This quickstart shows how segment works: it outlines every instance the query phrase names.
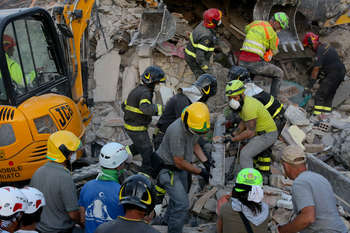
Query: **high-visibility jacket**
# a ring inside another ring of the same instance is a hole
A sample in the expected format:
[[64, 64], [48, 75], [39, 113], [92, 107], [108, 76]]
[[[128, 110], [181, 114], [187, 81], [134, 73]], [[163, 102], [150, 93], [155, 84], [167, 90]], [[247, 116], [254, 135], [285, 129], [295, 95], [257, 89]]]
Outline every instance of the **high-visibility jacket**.
[[[7, 55], [9, 54], [5, 54], [8, 67], [11, 78], [15, 83], [21, 87], [25, 87], [24, 83], [22, 70], [20, 65], [14, 60]], [[35, 78], [35, 72], [33, 71], [26, 76], [26, 80], [27, 84], [32, 82]], [[0, 76], [1, 78], [1, 73]]]
[[163, 110], [163, 106], [159, 104], [153, 104], [152, 101], [153, 95], [153, 91], [145, 85], [141, 84], [134, 88], [130, 93], [127, 98], [122, 104], [122, 109], [124, 112], [124, 125], [125, 129], [132, 131], [146, 131], [148, 126], [152, 120], [152, 116], [157, 115], [162, 115]]
[[190, 35], [190, 41], [187, 45], [185, 49], [185, 53], [194, 58], [198, 64], [202, 67], [207, 66], [208, 68], [209, 64], [210, 58], [212, 54], [214, 51], [214, 46], [216, 42], [216, 34], [214, 30], [212, 29], [206, 28], [203, 23], [202, 21], [192, 32]]
[[257, 54], [262, 58], [264, 58], [264, 54], [270, 49], [274, 55], [278, 53], [278, 48], [279, 40], [277, 34], [274, 30], [272, 26], [266, 21], [262, 21], [256, 20], [251, 23], [245, 27], [246, 37], [241, 50]]

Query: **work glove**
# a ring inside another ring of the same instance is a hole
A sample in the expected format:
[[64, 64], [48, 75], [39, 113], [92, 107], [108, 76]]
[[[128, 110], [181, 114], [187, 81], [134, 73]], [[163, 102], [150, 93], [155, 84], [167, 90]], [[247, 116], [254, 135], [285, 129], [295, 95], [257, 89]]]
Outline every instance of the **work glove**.
[[206, 181], [204, 182], [209, 183], [209, 178], [213, 177], [212, 176], [208, 171], [206, 168], [202, 168], [200, 173], [198, 174]]
[[203, 163], [203, 164], [208, 172], [209, 171], [210, 171], [212, 166], [214, 169], [215, 167], [215, 161], [213, 160], [209, 160], [208, 158], [208, 160]]

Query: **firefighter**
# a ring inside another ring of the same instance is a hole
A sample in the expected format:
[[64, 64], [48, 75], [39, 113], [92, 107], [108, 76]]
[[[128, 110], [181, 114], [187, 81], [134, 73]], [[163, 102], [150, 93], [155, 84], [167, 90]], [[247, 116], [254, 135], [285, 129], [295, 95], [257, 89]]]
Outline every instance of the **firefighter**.
[[185, 59], [190, 68], [194, 74], [196, 78], [205, 73], [208, 73], [209, 69], [209, 61], [211, 56], [214, 51], [214, 47], [217, 42], [216, 33], [215, 29], [221, 24], [222, 13], [219, 9], [212, 8], [205, 11], [203, 15], [203, 20], [193, 31], [190, 35], [190, 41], [185, 49]]
[[[164, 219], [168, 226], [168, 233], [181, 233], [187, 217], [189, 206], [189, 199], [187, 193], [189, 188], [188, 179], [188, 173], [199, 175], [208, 183], [211, 172], [205, 167], [201, 168], [192, 165], [193, 152], [199, 160], [205, 164], [208, 160], [197, 142], [199, 136], [208, 132], [210, 128], [210, 116], [208, 107], [203, 103], [199, 102], [195, 102], [184, 109], [180, 118], [174, 121], [167, 129], [159, 149], [152, 155], [158, 158], [152, 161], [157, 174], [159, 185], [165, 189], [169, 196], [169, 204]], [[156, 164], [157, 161], [161, 161], [161, 164]]]
[[153, 104], [152, 101], [154, 90], [156, 85], [166, 80], [164, 72], [160, 67], [154, 66], [149, 66], [141, 76], [142, 83], [132, 90], [125, 101], [122, 104], [122, 108], [124, 112], [124, 129], [133, 142], [133, 144], [128, 148], [133, 155], [140, 153], [142, 157], [142, 166], [143, 172], [150, 174], [151, 166], [150, 158], [153, 151], [153, 147], [147, 131], [148, 127], [152, 120], [152, 116], [156, 115], [161, 116], [163, 111], [163, 106], [159, 104]]
[[279, 40], [276, 32], [277, 32], [288, 27], [289, 20], [287, 15], [283, 12], [276, 12], [269, 22], [256, 20], [245, 27], [246, 37], [240, 50], [238, 65], [246, 67], [253, 75], [260, 75], [272, 78], [271, 89], [270, 93], [275, 97], [277, 97], [279, 93], [280, 83], [283, 78], [284, 74], [282, 69], [270, 63], [272, 56], [278, 54], [278, 48]]
[[[213, 75], [209, 74], [203, 74], [189, 87], [179, 89], [177, 94], [169, 99], [165, 107], [164, 112], [157, 123], [158, 131], [154, 138], [154, 142], [155, 150], [157, 150], [162, 140], [168, 126], [181, 116], [183, 109], [192, 103], [199, 101], [205, 103], [210, 97], [215, 95], [217, 90], [217, 80]], [[205, 141], [204, 139], [200, 141]]]
[[320, 86], [316, 93], [315, 98], [315, 103], [313, 111], [313, 115], [318, 115], [322, 113], [332, 112], [332, 101], [337, 89], [342, 81], [343, 81], [346, 73], [345, 67], [335, 49], [328, 44], [322, 43], [319, 40], [319, 36], [309, 31], [304, 37], [303, 42], [304, 47], [309, 47], [316, 53], [314, 61], [312, 73], [309, 81], [309, 88], [312, 88], [316, 81], [316, 80], [320, 78], [320, 74], [325, 77], [319, 80]]
[[275, 98], [256, 85], [251, 80], [249, 71], [244, 67], [236, 66], [232, 66], [229, 71], [228, 78], [230, 80], [241, 80], [244, 84], [246, 89], [244, 93], [248, 96], [254, 97], [260, 101], [268, 111], [274, 120], [278, 129], [279, 134], [281, 132], [285, 124], [286, 120], [284, 117], [284, 111], [283, 104], [281, 103]]
[[[240, 164], [241, 168], [253, 168], [253, 158], [271, 146], [277, 140], [278, 134], [276, 125], [271, 116], [262, 103], [253, 97], [248, 96], [244, 93], [246, 89], [242, 81], [238, 80], [233, 80], [227, 83], [225, 92], [230, 101], [229, 104], [232, 109], [238, 112], [241, 120], [237, 128], [229, 138], [232, 142], [236, 142], [249, 139], [248, 143], [243, 148], [240, 153]], [[216, 141], [218, 138], [214, 138]]]

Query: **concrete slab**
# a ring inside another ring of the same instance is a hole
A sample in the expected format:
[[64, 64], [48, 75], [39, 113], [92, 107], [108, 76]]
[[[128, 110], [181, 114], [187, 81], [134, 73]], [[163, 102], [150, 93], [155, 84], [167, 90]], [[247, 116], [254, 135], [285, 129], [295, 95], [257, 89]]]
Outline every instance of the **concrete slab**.
[[[225, 144], [221, 142], [216, 142], [218, 143], [213, 143], [213, 149], [211, 154], [212, 158], [215, 162], [215, 168], [211, 169], [212, 178], [210, 178], [209, 183], [212, 185], [225, 185]], [[222, 123], [226, 120], [223, 114], [222, 114], [217, 117], [217, 118], [214, 129], [213, 136], [223, 136], [225, 131], [225, 127]]]
[[127, 66], [129, 67], [126, 67], [124, 73], [123, 72], [122, 89], [122, 101], [124, 101], [127, 97], [133, 88], [134, 89], [136, 86], [136, 84], [139, 78], [139, 75], [135, 67], [131, 66]]
[[288, 132], [293, 140], [295, 144], [302, 148], [304, 150], [306, 149], [302, 143], [306, 137], [306, 135], [298, 126], [294, 125], [293, 124], [290, 128], [289, 126]]
[[161, 87], [160, 85], [160, 90], [159, 90], [163, 105], [165, 105], [170, 98], [174, 95], [173, 89], [162, 85]]
[[350, 97], [350, 91], [349, 93], [350, 85], [350, 79], [347, 75], [345, 78], [345, 81], [342, 82], [338, 88], [335, 95], [333, 99], [332, 106], [335, 107], [339, 106], [342, 102]]
[[314, 172], [316, 172], [320, 174], [326, 178], [330, 183], [336, 196], [336, 198], [340, 205], [342, 205], [346, 211], [350, 212], [350, 198], [349, 194], [350, 186], [350, 178], [347, 177], [342, 174], [335, 169], [331, 167], [327, 164], [316, 158], [315, 156], [308, 154], [307, 157], [308, 169]]
[[121, 58], [117, 51], [111, 51], [111, 52], [103, 56], [95, 62], [94, 69], [94, 76], [96, 83], [96, 87], [93, 93], [95, 102], [114, 102], [116, 97], [118, 80], [119, 78], [119, 70]]

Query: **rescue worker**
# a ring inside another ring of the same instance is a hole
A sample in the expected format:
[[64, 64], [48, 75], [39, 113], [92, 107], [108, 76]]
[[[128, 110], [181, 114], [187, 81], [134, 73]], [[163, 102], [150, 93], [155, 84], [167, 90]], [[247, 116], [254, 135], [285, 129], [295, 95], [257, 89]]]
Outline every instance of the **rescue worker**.
[[[10, 75], [15, 84], [19, 87], [25, 87], [22, 70], [20, 65], [13, 59], [12, 59], [15, 49], [16, 44], [14, 40], [10, 35], [4, 34], [3, 37], [3, 49], [4, 49], [8, 67]], [[32, 82], [35, 78], [35, 72], [33, 71], [28, 74], [27, 76], [27, 80], [26, 80], [28, 84]], [[1, 73], [0, 76], [1, 78]]]
[[26, 198], [22, 192], [18, 189], [13, 187], [6, 186], [0, 188], [0, 226], [0, 233], [12, 233], [19, 229], [24, 212], [27, 208], [28, 202]]
[[[253, 168], [253, 158], [271, 146], [277, 140], [278, 134], [276, 125], [271, 116], [262, 103], [253, 97], [248, 96], [244, 93], [246, 88], [244, 86], [243, 82], [239, 80], [233, 80], [227, 83], [225, 92], [229, 99], [229, 106], [234, 110], [238, 112], [241, 120], [237, 128], [229, 138], [232, 142], [236, 142], [249, 139], [249, 142], [244, 146], [240, 152], [240, 164], [241, 168]], [[214, 138], [216, 141], [218, 138]]]
[[69, 131], [61, 130], [50, 135], [47, 142], [47, 152], [46, 157], [50, 160], [37, 170], [34, 174], [29, 185], [41, 191], [46, 198], [46, 206], [44, 206], [40, 221], [36, 228], [41, 232], [72, 232], [74, 227], [75, 223], [81, 224], [79, 207], [76, 193], [77, 191], [70, 172], [67, 168], [76, 158], [76, 153], [81, 147], [81, 141], [76, 135]]
[[85, 233], [94, 233], [97, 227], [103, 223], [113, 220], [120, 216], [124, 216], [124, 210], [120, 203], [117, 195], [120, 190], [120, 176], [123, 175], [125, 163], [128, 158], [128, 153], [123, 145], [115, 142], [111, 142], [103, 146], [99, 155], [99, 163], [101, 167], [101, 171], [95, 180], [91, 180], [84, 185], [80, 193], [79, 203], [81, 212], [82, 220], [85, 224]]
[[313, 115], [318, 115], [322, 113], [332, 112], [332, 101], [337, 89], [342, 81], [343, 81], [346, 73], [345, 67], [340, 58], [338, 54], [334, 48], [328, 44], [322, 43], [319, 40], [319, 36], [309, 31], [304, 37], [303, 42], [304, 47], [309, 47], [316, 53], [314, 61], [312, 73], [309, 81], [309, 88], [312, 88], [316, 81], [316, 80], [320, 78], [320, 73], [325, 77], [319, 80], [320, 86], [316, 93], [315, 98], [315, 103], [313, 111]]
[[275, 65], [270, 63], [272, 56], [277, 54], [279, 41], [277, 34], [280, 30], [288, 28], [289, 18], [284, 12], [276, 12], [269, 22], [258, 20], [252, 22], [245, 27], [246, 36], [241, 49], [240, 50], [238, 65], [246, 67], [253, 75], [260, 75], [272, 78], [271, 88], [270, 93], [275, 97], [277, 97], [279, 93], [280, 83], [284, 75], [283, 70]]
[[26, 187], [20, 190], [28, 200], [28, 204], [27, 208], [24, 212], [24, 214], [21, 221], [21, 225], [20, 230], [16, 231], [16, 233], [37, 233], [36, 228], [36, 224], [40, 222], [41, 215], [43, 208], [46, 204], [46, 202], [43, 193], [38, 190], [38, 189], [31, 187]]
[[[188, 185], [188, 173], [199, 175], [207, 182], [209, 181], [210, 173], [207, 168], [199, 168], [191, 164], [194, 152], [196, 156], [203, 164], [208, 160], [197, 141], [199, 136], [208, 132], [210, 128], [210, 116], [208, 107], [204, 103], [196, 102], [190, 105], [183, 110], [181, 117], [174, 121], [167, 129], [159, 149], [152, 155], [158, 158], [154, 160], [154, 168], [158, 177], [158, 181], [160, 186], [165, 189], [169, 196], [169, 204], [163, 222], [168, 224], [168, 233], [181, 233], [187, 217], [189, 206], [189, 200], [187, 195]], [[156, 164], [160, 162], [161, 160], [161, 164]]]
[[185, 49], [185, 60], [194, 74], [196, 78], [205, 73], [208, 73], [209, 67], [210, 58], [213, 53], [215, 48], [215, 44], [217, 44], [216, 31], [217, 27], [221, 24], [222, 12], [218, 9], [213, 8], [206, 10], [203, 14], [203, 20], [193, 31], [190, 35], [190, 41], [187, 45]]
[[281, 162], [283, 166], [284, 175], [293, 181], [292, 189], [292, 198], [294, 214], [295, 218], [288, 223], [282, 226], [278, 226], [277, 232], [282, 233], [313, 232], [346, 233], [348, 230], [339, 214], [337, 206], [337, 200], [331, 185], [327, 179], [318, 173], [307, 170], [307, 159], [305, 153], [300, 147], [293, 145], [289, 145], [282, 151]]
[[[183, 109], [192, 103], [199, 101], [205, 103], [210, 97], [215, 95], [217, 90], [217, 80], [213, 75], [209, 74], [203, 74], [189, 87], [179, 89], [177, 94], [170, 98], [167, 102], [165, 107], [164, 112], [160, 118], [157, 123], [158, 131], [154, 138], [154, 146], [156, 151], [159, 147], [160, 143], [161, 143], [168, 126], [181, 116]], [[203, 143], [206, 141], [202, 139], [201, 141], [205, 141]]]
[[161, 233], [146, 223], [144, 220], [147, 215], [153, 211], [155, 204], [154, 204], [156, 193], [155, 189], [150, 180], [146, 176], [139, 174], [128, 177], [121, 186], [119, 194], [119, 198], [120, 204], [122, 204], [125, 210], [125, 216], [119, 216], [116, 220], [105, 223], [101, 225], [97, 228], [96, 233], [141, 233], [139, 232], [148, 233]]
[[237, 66], [232, 66], [228, 74], [228, 80], [241, 80], [244, 84], [246, 90], [244, 91], [245, 95], [253, 97], [260, 101], [268, 111], [274, 120], [278, 129], [279, 134], [281, 132], [287, 120], [284, 118], [284, 113], [285, 111], [282, 104], [275, 98], [271, 95], [266, 92], [261, 88], [254, 84], [255, 83], [251, 80], [249, 71], [245, 67]]
[[164, 72], [160, 67], [154, 66], [149, 66], [141, 76], [142, 83], [132, 90], [125, 101], [122, 104], [122, 108], [124, 112], [124, 129], [133, 142], [132, 146], [129, 146], [130, 152], [134, 155], [140, 153], [142, 157], [142, 166], [143, 172], [150, 174], [151, 165], [150, 158], [153, 151], [153, 147], [147, 131], [148, 127], [152, 120], [152, 116], [156, 115], [161, 116], [163, 112], [163, 106], [159, 104], [152, 104], [152, 100], [155, 86], [160, 83], [166, 80]]
[[[264, 233], [268, 232], [269, 210], [269, 206], [263, 201], [264, 193], [262, 186], [263, 186], [263, 178], [258, 170], [251, 168], [246, 168], [241, 170], [238, 174], [231, 194], [227, 200], [220, 208], [217, 220], [217, 233], [232, 233], [230, 232], [241, 233], [251, 232], [260, 233]], [[233, 232], [232, 229], [236, 229]]]

